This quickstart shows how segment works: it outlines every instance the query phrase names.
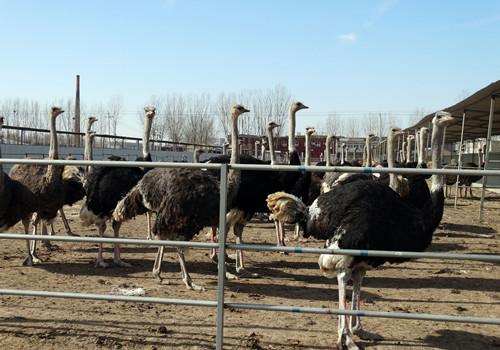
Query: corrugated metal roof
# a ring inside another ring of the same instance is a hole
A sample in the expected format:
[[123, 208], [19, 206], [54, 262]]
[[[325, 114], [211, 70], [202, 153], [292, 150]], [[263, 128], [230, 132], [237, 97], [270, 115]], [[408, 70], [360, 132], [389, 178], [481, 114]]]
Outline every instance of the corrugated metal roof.
[[[446, 133], [446, 142], [459, 142], [460, 140], [462, 119], [464, 110], [466, 110], [466, 117], [464, 131], [464, 140], [470, 140], [478, 138], [486, 138], [488, 126], [488, 122], [490, 110], [490, 101], [492, 96], [496, 96], [493, 121], [492, 135], [500, 135], [500, 80], [492, 83], [463, 100], [452, 106], [444, 109], [446, 111], [452, 114], [457, 119], [457, 123], [448, 127]], [[426, 116], [415, 125], [405, 130], [412, 130], [424, 126], [428, 126], [435, 114], [433, 113]]]

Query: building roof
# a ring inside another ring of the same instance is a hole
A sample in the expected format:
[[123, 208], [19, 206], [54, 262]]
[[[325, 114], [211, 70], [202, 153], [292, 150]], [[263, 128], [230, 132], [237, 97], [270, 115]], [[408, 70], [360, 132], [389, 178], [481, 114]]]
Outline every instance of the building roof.
[[[454, 105], [444, 109], [446, 111], [452, 114], [458, 121], [454, 124], [446, 128], [446, 143], [460, 142], [461, 131], [461, 127], [464, 109], [466, 112], [464, 131], [464, 140], [470, 140], [478, 138], [486, 138], [487, 134], [490, 109], [490, 105], [491, 97], [498, 97], [495, 102], [492, 130], [492, 135], [500, 135], [500, 80], [494, 82]], [[426, 116], [416, 124], [405, 130], [413, 130], [420, 127], [429, 125], [435, 113]]]

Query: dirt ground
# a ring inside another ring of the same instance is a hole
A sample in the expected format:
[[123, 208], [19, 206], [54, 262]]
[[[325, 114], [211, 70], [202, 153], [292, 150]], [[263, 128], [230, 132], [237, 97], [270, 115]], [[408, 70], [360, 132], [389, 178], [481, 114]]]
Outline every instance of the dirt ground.
[[[3, 349], [74, 349], [213, 349], [215, 340], [215, 308], [43, 298], [0, 296], [0, 341]], [[172, 254], [167, 254], [163, 265], [164, 275], [171, 283], [160, 285], [150, 276], [156, 249], [137, 246], [123, 247], [123, 259], [133, 264], [132, 268], [111, 267], [106, 269], [93, 268], [98, 245], [79, 243], [58, 243], [59, 248], [49, 253], [43, 246], [38, 249], [44, 262], [34, 267], [22, 267], [25, 254], [25, 242], [3, 240], [0, 245], [0, 279], [4, 288], [95, 293], [108, 294], [115, 287], [143, 287], [149, 296], [216, 300], [216, 266], [210, 262], [207, 250], [191, 250], [187, 257], [188, 267], [194, 281], [208, 289], [204, 292], [187, 291], [180, 277], [178, 264]], [[417, 260], [397, 265], [387, 265], [368, 273], [362, 289], [362, 309], [375, 310], [492, 317], [500, 318], [500, 268], [498, 264], [462, 261]], [[227, 283], [226, 300], [244, 302], [337, 308], [337, 289], [335, 280], [328, 280], [319, 274], [316, 255], [247, 252], [245, 256], [248, 274]], [[337, 318], [330, 315], [298, 314], [239, 310], [227, 310], [225, 320], [225, 349], [333, 349], [336, 340]], [[500, 326], [370, 318], [363, 318], [364, 328], [370, 333], [357, 343], [366, 349], [500, 349]], [[498, 234], [495, 238], [477, 237], [470, 233], [490, 234], [500, 230], [500, 195], [489, 194], [486, 203], [485, 221], [480, 225], [477, 220], [479, 200], [460, 200], [457, 209], [453, 209], [452, 200], [447, 201], [442, 224], [435, 234], [430, 251], [443, 252], [500, 254]], [[245, 242], [274, 244], [273, 224], [252, 222], [244, 232]], [[123, 237], [146, 238], [145, 217], [140, 217], [122, 226]], [[97, 236], [96, 228], [82, 228], [78, 222], [79, 205], [65, 210], [74, 232], [87, 236]], [[300, 245], [321, 248], [322, 242], [307, 242]], [[111, 261], [113, 249], [108, 245], [105, 258]], [[59, 219], [55, 226], [59, 234], [65, 234]], [[19, 224], [9, 232], [23, 233]], [[198, 240], [207, 241], [205, 234], [200, 234]]]

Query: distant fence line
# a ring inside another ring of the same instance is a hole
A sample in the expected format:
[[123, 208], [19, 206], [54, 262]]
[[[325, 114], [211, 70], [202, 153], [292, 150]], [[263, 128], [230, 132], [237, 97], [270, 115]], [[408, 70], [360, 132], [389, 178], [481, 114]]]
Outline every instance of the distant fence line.
[[[4, 125], [5, 135], [4, 136], [6, 143], [28, 145], [46, 145], [49, 143], [50, 131], [47, 129], [43, 129], [24, 127]], [[95, 147], [121, 149], [140, 149], [142, 138], [117, 135], [100, 134], [96, 134]], [[222, 147], [218, 145], [201, 144], [184, 142], [177, 142], [162, 140], [150, 139], [151, 149], [161, 150], [184, 151], [189, 148], [200, 147], [215, 153], [220, 152]], [[66, 147], [72, 147], [76, 144], [75, 140], [75, 136], [79, 138], [80, 144], [84, 144], [84, 133], [77, 133], [69, 131], [56, 131], [60, 136], [58, 137], [59, 145]]]

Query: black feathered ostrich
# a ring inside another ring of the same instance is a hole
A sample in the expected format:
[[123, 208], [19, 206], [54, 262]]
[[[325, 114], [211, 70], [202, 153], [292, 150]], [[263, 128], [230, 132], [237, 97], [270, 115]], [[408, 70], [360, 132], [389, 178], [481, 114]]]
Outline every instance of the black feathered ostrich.
[[[234, 201], [233, 207], [227, 215], [228, 227], [233, 229], [238, 244], [242, 243], [242, 238], [244, 227], [248, 223], [255, 213], [265, 213], [269, 211], [266, 205], [266, 199], [268, 195], [277, 191], [284, 191], [299, 195], [305, 191], [308, 191], [309, 185], [308, 181], [300, 181], [304, 176], [306, 179], [308, 174], [303, 175], [298, 172], [260, 171], [241, 171], [241, 185]], [[301, 110], [309, 108], [300, 102], [293, 102], [290, 108], [288, 121], [289, 125], [289, 141], [288, 145], [290, 165], [301, 165], [300, 159], [295, 146], [296, 113]], [[260, 165], [269, 164], [264, 161], [245, 155], [241, 155], [240, 159], [242, 164], [255, 164]], [[244, 271], [243, 255], [242, 251], [237, 250], [236, 255], [236, 272]], [[230, 160], [226, 155], [209, 158], [208, 162], [217, 163], [226, 163]]]
[[[28, 188], [36, 197], [39, 206], [32, 223], [33, 227], [33, 234], [37, 233], [38, 222], [41, 222], [42, 228], [42, 234], [47, 234], [47, 225], [50, 225], [60, 209], [63, 205], [64, 198], [62, 176], [64, 167], [52, 165], [44, 166], [24, 164], [17, 164], [11, 168], [10, 174], [10, 178], [18, 181]], [[49, 124], [50, 132], [49, 160], [54, 160], [58, 158], [58, 147], [56, 125], [56, 120], [59, 115], [65, 111], [58, 107], [51, 107], [50, 118]], [[41, 261], [36, 255], [36, 241], [32, 241], [29, 253], [23, 264], [30, 266]], [[22, 221], [25, 228], [29, 223], [29, 216]], [[50, 248], [50, 242], [44, 241], [45, 245]]]
[[[297, 198], [285, 193], [276, 193], [268, 197], [268, 205], [274, 218], [291, 223], [299, 222], [304, 229], [305, 236], [312, 235], [317, 238], [328, 240], [330, 249], [349, 249], [403, 251], [424, 251], [431, 242], [434, 231], [442, 218], [444, 202], [443, 185], [443, 176], [433, 175], [431, 192], [427, 202], [422, 208], [416, 208], [403, 199], [386, 185], [378, 181], [360, 180], [336, 187], [330, 191], [319, 196], [315, 202], [308, 208]], [[367, 270], [388, 262], [396, 263], [403, 259], [363, 257], [323, 254], [319, 257], [319, 267], [324, 274], [329, 277], [337, 276], [339, 293], [339, 309], [346, 309], [346, 292], [347, 284], [352, 278], [353, 284], [352, 310], [359, 309], [360, 292], [362, 280]], [[437, 112], [433, 119], [432, 146], [433, 168], [440, 168], [443, 133], [445, 127], [455, 120], [448, 112]], [[342, 348], [346, 346], [350, 349], [358, 349], [352, 338], [353, 332], [361, 329], [359, 317], [348, 317], [342, 314], [339, 318], [337, 347]]]
[[[6, 230], [13, 226], [22, 220], [23, 222], [25, 234], [29, 235], [29, 221], [32, 213], [36, 212], [39, 208], [38, 200], [31, 190], [19, 182], [10, 178], [7, 174], [3, 172], [3, 167], [0, 163], [0, 231]], [[2, 129], [4, 122], [4, 118], [0, 116], [0, 138], [2, 138]], [[26, 240], [27, 249], [29, 258], [31, 255], [30, 242]], [[1, 147], [0, 145], [0, 159], [1, 157]], [[33, 263], [28, 261], [28, 264]]]
[[[80, 218], [83, 225], [88, 226], [94, 224], [99, 228], [99, 236], [103, 237], [106, 227], [106, 221], [111, 220], [114, 233], [114, 237], [119, 237], [119, 232], [121, 224], [112, 219], [112, 214], [117, 204], [138, 182], [143, 176], [145, 171], [137, 167], [124, 168], [118, 167], [93, 167], [87, 175], [85, 182], [86, 200], [80, 211]], [[143, 157], [138, 157], [137, 160], [151, 160], [149, 149], [149, 138], [152, 124], [156, 111], [154, 107], [147, 107], [144, 109], [145, 115], [144, 131], [143, 140]], [[131, 265], [121, 260], [120, 255], [120, 248], [118, 244], [114, 244], [114, 265], [125, 267], [130, 267]], [[99, 242], [98, 256], [96, 262], [96, 267], [101, 267], [105, 268], [109, 266], [104, 260], [102, 255], [103, 251], [103, 244]], [[111, 156], [108, 160], [120, 161], [125, 159], [119, 157]]]
[[[120, 223], [148, 211], [156, 212], [156, 219], [153, 226], [153, 233], [159, 238], [165, 240], [190, 240], [195, 236], [205, 227], [212, 227], [218, 224], [219, 214], [220, 180], [213, 172], [196, 169], [184, 169], [180, 168], [172, 169], [157, 168], [148, 172], [117, 206], [113, 214], [114, 220]], [[239, 160], [239, 150], [237, 121], [240, 115], [250, 111], [240, 105], [236, 105], [232, 107], [231, 122], [231, 155], [230, 164], [236, 164]], [[230, 168], [228, 176], [227, 209], [231, 208], [236, 194], [241, 184], [241, 172]], [[181, 268], [182, 279], [188, 289], [199, 290], [204, 290], [204, 288], [193, 283], [186, 267], [183, 249], [177, 249], [178, 257]], [[157, 254], [152, 274], [161, 281], [160, 275], [164, 249], [160, 247]]]
[[[62, 177], [63, 181], [64, 200], [62, 204], [71, 206], [85, 197], [84, 180], [85, 182], [85, 169], [81, 167], [69, 165], [65, 165]], [[84, 142], [84, 160], [92, 160], [92, 143], [95, 133], [91, 129], [92, 124], [96, 122], [97, 118], [93, 117], [89, 117], [86, 122], [86, 129]], [[66, 230], [66, 234], [72, 236], [79, 236], [73, 233], [67, 220], [63, 207], [59, 211], [64, 226]], [[76, 158], [68, 155], [67, 160], [76, 160]], [[54, 234], [54, 228], [52, 223], [51, 226], [51, 233]]]

